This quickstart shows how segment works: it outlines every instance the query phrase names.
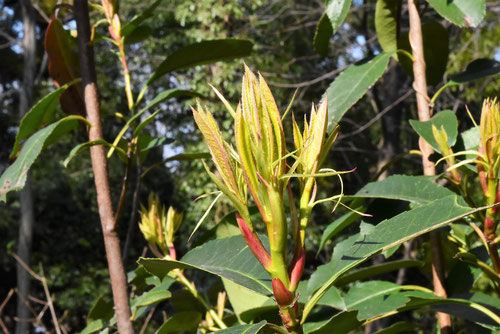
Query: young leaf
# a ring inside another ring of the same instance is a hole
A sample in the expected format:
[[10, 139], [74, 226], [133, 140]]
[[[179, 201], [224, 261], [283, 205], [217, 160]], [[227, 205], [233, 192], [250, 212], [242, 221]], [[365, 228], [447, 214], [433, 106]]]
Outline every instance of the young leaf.
[[250, 55], [253, 45], [250, 41], [237, 39], [221, 39], [217, 40], [204, 41], [186, 46], [170, 55], [161, 63], [145, 85], [148, 86], [162, 76], [172, 71], [181, 70], [200, 65], [208, 64], [224, 60], [229, 60], [244, 57]]
[[351, 0], [326, 0], [326, 7], [325, 12], [330, 20], [333, 30], [333, 34], [337, 31], [345, 19], [348, 13], [351, 6]]
[[454, 24], [462, 27], [466, 26], [471, 27], [477, 27], [483, 19], [486, 11], [485, 0], [456, 0], [452, 1], [446, 0], [428, 0], [429, 4], [443, 17]]
[[328, 57], [328, 48], [330, 39], [332, 36], [334, 31], [331, 22], [325, 12], [321, 17], [317, 25], [314, 37], [313, 43], [315, 52], [320, 55], [324, 57]]
[[432, 130], [432, 126], [434, 126], [438, 129], [444, 128], [448, 139], [447, 143], [450, 148], [455, 145], [458, 134], [458, 121], [456, 116], [454, 112], [450, 110], [445, 110], [435, 114], [432, 118], [428, 121], [423, 122], [414, 120], [410, 120], [410, 124], [417, 133], [429, 143], [436, 152], [441, 152], [435, 138]]
[[[154, 259], [140, 258], [138, 262], [145, 267], [147, 271], [161, 279], [167, 275], [170, 270], [177, 268], [187, 268], [203, 270], [230, 280], [249, 289], [261, 294], [268, 295], [272, 295], [271, 281], [269, 275], [254, 256], [241, 236], [232, 237], [212, 240], [190, 251], [179, 261], [175, 261], [160, 259]], [[268, 250], [268, 241], [267, 237], [259, 236], [263, 243]]]
[[[40, 130], [31, 136], [24, 144], [20, 154], [12, 165], [9, 166], [4, 172], [0, 178], [0, 201], [6, 201], [6, 194], [11, 191], [19, 190], [23, 188], [26, 180], [27, 174], [29, 170], [46, 144], [52, 134], [57, 131], [58, 127], [62, 127], [68, 130], [77, 126], [79, 120], [86, 122], [86, 120], [79, 116], [68, 116]], [[67, 123], [71, 123], [69, 127]]]
[[[398, 49], [397, 43], [399, 36], [399, 28], [402, 0], [378, 0], [376, 4], [375, 15], [375, 27], [378, 40], [384, 52], [392, 52]], [[397, 54], [393, 56], [397, 58]]]
[[340, 74], [332, 83], [326, 91], [328, 98], [328, 127], [327, 132], [330, 133], [341, 119], [347, 110], [363, 96], [366, 92], [382, 75], [386, 69], [390, 58], [394, 54], [392, 53], [383, 53], [378, 55], [374, 58], [366, 62], [356, 64], [351, 66]]
[[[45, 36], [45, 47], [48, 57], [48, 67], [49, 73], [53, 80], [56, 87], [60, 87], [74, 80], [80, 76], [79, 69], [79, 59], [75, 39], [64, 29], [61, 21], [52, 15], [51, 19], [47, 28]], [[63, 109], [67, 114], [75, 114], [85, 116], [85, 110], [82, 90], [80, 85], [76, 85], [69, 88], [61, 97], [60, 102]]]

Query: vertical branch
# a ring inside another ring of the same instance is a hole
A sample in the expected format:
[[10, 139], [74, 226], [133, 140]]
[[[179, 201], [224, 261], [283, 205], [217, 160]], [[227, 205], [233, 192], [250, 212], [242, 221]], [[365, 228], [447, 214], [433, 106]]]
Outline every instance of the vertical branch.
[[[420, 17], [416, 6], [414, 0], [408, 0], [408, 6], [410, 26], [409, 38], [414, 60], [413, 64], [414, 78], [413, 86], [416, 92], [419, 121], [426, 121], [430, 119], [432, 112], [429, 98], [427, 92], [426, 73], [426, 66], [424, 56], [422, 33]], [[435, 294], [442, 297], [447, 297], [446, 291], [443, 284], [444, 278], [443, 257], [440, 238], [440, 234], [437, 230], [430, 233], [430, 240], [432, 252], [432, 269], [434, 289]], [[435, 175], [435, 169], [434, 165], [429, 159], [430, 154], [433, 152], [432, 147], [421, 137], [419, 140], [419, 146], [422, 153], [422, 162], [424, 175]], [[441, 333], [451, 333], [451, 319], [450, 315], [438, 312], [437, 315]]]
[[[24, 35], [22, 44], [24, 60], [23, 69], [23, 80], [20, 95], [19, 115], [21, 119], [29, 110], [33, 102], [34, 88], [34, 84], [36, 73], [36, 24], [34, 8], [29, 0], [20, 1], [22, 13]], [[20, 194], [20, 214], [21, 216], [19, 228], [18, 243], [18, 254], [22, 261], [29, 265], [31, 251], [34, 220], [33, 197], [32, 197], [30, 173], [28, 173], [25, 185]], [[24, 302], [28, 297], [30, 288], [30, 276], [18, 263], [17, 268], [17, 284], [18, 288], [17, 309], [17, 317], [22, 320], [16, 324], [16, 334], [25, 333], [29, 330], [30, 323], [24, 320], [30, 317], [30, 312], [27, 306]]]
[[[110, 192], [108, 179], [106, 153], [103, 146], [91, 146], [90, 151], [97, 196], [97, 200], [102, 228], [112, 288], [115, 310], [119, 332], [127, 334], [134, 332], [130, 317], [130, 310], [126, 277], [121, 256], [119, 239], [116, 230], [116, 221], [114, 217]], [[88, 9], [88, 4], [86, 0], [75, 0], [74, 5], [78, 36], [78, 45], [80, 57], [80, 70], [82, 77], [87, 118], [92, 125], [89, 131], [89, 141], [102, 139], [102, 133], [94, 59], [93, 50], [90, 44], [90, 27]]]

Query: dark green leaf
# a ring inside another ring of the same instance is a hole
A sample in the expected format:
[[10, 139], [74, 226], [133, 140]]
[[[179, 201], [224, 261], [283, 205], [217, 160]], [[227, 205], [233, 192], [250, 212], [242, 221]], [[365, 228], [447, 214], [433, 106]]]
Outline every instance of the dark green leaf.
[[337, 31], [345, 19], [349, 11], [351, 4], [351, 0], [326, 0], [326, 7], [325, 12], [330, 20], [333, 30], [333, 34]]
[[111, 302], [106, 301], [102, 296], [100, 296], [90, 310], [87, 317], [87, 321], [89, 322], [95, 320], [101, 319], [107, 322], [108, 321], [113, 317], [114, 313], [113, 307], [113, 303]]
[[142, 294], [142, 295], [132, 299], [130, 304], [132, 315], [132, 319], [136, 319], [137, 311], [142, 307], [147, 306], [158, 303], [171, 297], [170, 291], [163, 289], [153, 289]]
[[[375, 15], [375, 26], [377, 37], [383, 51], [388, 52], [396, 51], [398, 47], [397, 43], [399, 36], [399, 27], [401, 8], [402, 0], [378, 0], [376, 4]], [[398, 57], [396, 53], [394, 57]]]
[[[59, 127], [70, 128], [77, 126], [78, 121], [86, 121], [85, 119], [79, 116], [68, 116], [38, 131], [29, 138], [24, 144], [20, 154], [12, 165], [9, 166], [4, 172], [0, 178], [0, 201], [6, 201], [6, 194], [11, 191], [19, 190], [23, 188], [25, 183], [27, 174], [32, 165], [35, 161], [42, 150], [46, 146], [46, 142], [49, 138], [57, 129]], [[73, 123], [72, 126], [68, 127], [66, 123]]]
[[334, 316], [327, 320], [319, 322], [306, 322], [304, 325], [304, 330], [305, 334], [344, 334], [348, 333], [357, 328], [359, 328], [362, 324], [356, 317], [357, 312], [353, 311], [348, 312], [340, 312]]
[[100, 319], [96, 320], [88, 321], [86, 326], [81, 332], [81, 334], [89, 334], [97, 332], [103, 329], [104, 327], [104, 322]]
[[[237, 236], [228, 238], [212, 240], [190, 251], [179, 261], [140, 258], [138, 262], [142, 265], [151, 273], [161, 278], [167, 275], [170, 270], [177, 268], [191, 268], [203, 270], [208, 272], [230, 280], [261, 294], [268, 295], [272, 294], [269, 275], [263, 268], [250, 251], [244, 240], [241, 236]], [[260, 236], [264, 245], [268, 245], [267, 238]]]
[[311, 308], [331, 286], [335, 283], [339, 276], [363, 262], [374, 255], [432, 230], [445, 226], [450, 223], [471, 214], [484, 209], [485, 208], [472, 209], [462, 204], [456, 196], [447, 196], [393, 217], [378, 224], [366, 235], [359, 234], [352, 236], [338, 244], [334, 250], [331, 263], [318, 267], [316, 272], [311, 276], [308, 287], [311, 292], [318, 290], [305, 307], [305, 315], [307, 315]]
[[126, 38], [131, 34], [148, 18], [153, 16], [154, 11], [159, 4], [160, 4], [161, 0], [156, 0], [152, 5], [142, 12], [134, 17], [122, 27], [121, 32], [121, 36]]
[[343, 215], [327, 226], [322, 235], [318, 251], [318, 253], [320, 252], [326, 243], [326, 242], [330, 240], [347, 227], [361, 217], [359, 214], [353, 211], [349, 211], [349, 212]]
[[141, 42], [149, 37], [150, 37], [153, 32], [153, 29], [148, 25], [144, 24], [137, 27], [129, 34], [125, 36], [124, 40], [125, 44], [133, 44]]
[[21, 145], [21, 141], [27, 138], [37, 131], [41, 127], [53, 121], [54, 116], [60, 96], [68, 87], [82, 80], [78, 79], [71, 82], [50, 93], [39, 100], [23, 118], [20, 123], [19, 128], [10, 157], [11, 158], [15, 157], [20, 149]]
[[313, 45], [316, 53], [324, 57], [328, 56], [328, 50], [329, 42], [333, 34], [333, 30], [332, 25], [325, 12], [321, 17], [317, 25], [314, 37]]
[[[66, 158], [63, 163], [63, 164], [66, 168], [71, 161], [72, 161], [75, 156], [89, 148], [96, 145], [102, 145], [108, 147], [112, 147], [110, 146], [112, 145], [103, 139], [99, 139], [101, 140], [92, 141], [80, 144], [74, 147], [71, 151]], [[117, 148], [119, 153], [126, 158], [126, 152], [124, 152], [121, 148]]]
[[177, 89], [171, 89], [160, 92], [144, 109], [140, 110], [143, 111], [150, 109], [154, 106], [168, 99], [181, 97], [185, 96], [196, 97], [202, 97], [202, 95], [193, 90]]
[[209, 64], [219, 61], [240, 58], [250, 55], [253, 45], [251, 41], [236, 39], [220, 39], [216, 40], [204, 41], [194, 44], [189, 45], [175, 52], [167, 57], [158, 67], [146, 84], [148, 86], [159, 78], [167, 73], [178, 70], [182, 70], [199, 65]]
[[348, 293], [343, 297], [348, 311], [358, 311], [357, 316], [357, 320], [366, 320], [395, 310], [400, 307], [405, 305], [409, 302], [410, 298], [398, 292], [401, 290], [401, 286], [394, 283], [383, 281], [371, 281], [360, 283], [351, 288]]
[[463, 83], [471, 81], [482, 78], [487, 76], [494, 75], [500, 73], [500, 63], [492, 59], [477, 59], [468, 64], [464, 72], [456, 74], [450, 77], [450, 81], [457, 83]]
[[[435, 85], [442, 81], [446, 68], [449, 54], [448, 45], [448, 32], [439, 22], [430, 22], [422, 25], [422, 29], [424, 53], [424, 58], [426, 65], [426, 77], [428, 85]], [[400, 36], [398, 43], [398, 49], [402, 49], [412, 54], [409, 38], [408, 32]], [[401, 56], [398, 58], [401, 65], [409, 75], [413, 76], [413, 61], [405, 56]]]
[[423, 122], [415, 120], [410, 120], [410, 123], [414, 130], [431, 145], [436, 152], [441, 152], [433, 134], [432, 128], [433, 124], [438, 130], [444, 129], [447, 135], [447, 142], [450, 148], [455, 145], [458, 134], [458, 121], [456, 116], [454, 112], [450, 110], [445, 110], [435, 114], [432, 118], [428, 121]]
[[375, 182], [368, 183], [353, 196], [345, 196], [348, 198], [382, 198], [407, 201], [419, 204], [425, 204], [440, 198], [453, 195], [453, 192], [433, 182], [434, 177], [425, 176], [393, 175], [384, 180]]
[[343, 275], [339, 278], [335, 284], [337, 286], [342, 286], [358, 280], [368, 279], [378, 275], [393, 271], [398, 270], [402, 268], [409, 268], [423, 265], [423, 261], [411, 260], [396, 260], [398, 261], [387, 262], [380, 264], [375, 265], [350, 272]]
[[380, 77], [386, 69], [390, 58], [393, 53], [383, 53], [366, 62], [353, 65], [341, 73], [332, 83], [329, 87], [326, 92], [328, 99], [328, 132], [331, 132], [335, 126], [341, 119], [347, 110], [363, 96], [366, 92]]
[[429, 4], [442, 16], [449, 21], [461, 27], [466, 26], [473, 27], [477, 27], [484, 17], [486, 9], [485, 0], [452, 0], [454, 1], [446, 0], [428, 0]]
[[414, 324], [407, 322], [406, 322], [400, 321], [402, 322], [397, 322], [381, 330], [376, 332], [375, 334], [389, 334], [408, 333], [413, 332], [419, 327]]
[[244, 325], [240, 325], [232, 327], [212, 333], [223, 334], [256, 334], [260, 333], [260, 330], [265, 326], [267, 322], [263, 320], [255, 324]]
[[176, 333], [194, 330], [198, 327], [198, 325], [202, 318], [202, 315], [198, 312], [190, 312], [189, 311], [185, 312], [177, 313], [167, 319], [165, 323], [157, 330], [156, 334]]

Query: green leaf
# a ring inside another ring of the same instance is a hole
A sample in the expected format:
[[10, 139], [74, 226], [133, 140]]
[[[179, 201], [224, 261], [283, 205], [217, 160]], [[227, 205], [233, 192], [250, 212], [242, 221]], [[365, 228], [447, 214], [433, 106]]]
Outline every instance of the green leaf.
[[375, 182], [368, 183], [353, 196], [344, 196], [348, 198], [381, 198], [407, 201], [418, 204], [425, 204], [430, 202], [454, 194], [450, 190], [438, 185], [433, 181], [435, 177], [423, 176], [397, 175], [393, 175], [384, 180]]
[[376, 332], [375, 334], [392, 334], [405, 333], [414, 332], [418, 327], [417, 325], [407, 322], [401, 321], [393, 324], [381, 330]]
[[[241, 236], [232, 237], [212, 240], [188, 252], [180, 261], [140, 258], [138, 262], [142, 265], [152, 274], [161, 279], [167, 275], [170, 270], [177, 268], [183, 268], [200, 269], [227, 279], [232, 281], [258, 293], [271, 296], [272, 292], [269, 275], [260, 264], [251, 252], [244, 240]], [[261, 236], [262, 243], [267, 246], [268, 242], [267, 238]]]
[[[100, 140], [91, 141], [79, 144], [72, 149], [66, 158], [63, 163], [64, 166], [67, 167], [74, 157], [89, 148], [96, 145], [102, 145], [107, 147], [111, 147], [112, 145], [103, 139], [98, 139]], [[118, 150], [119, 154], [126, 158], [126, 152], [125, 152], [119, 147], [115, 148]]]
[[183, 312], [177, 313], [168, 318], [163, 325], [155, 332], [158, 334], [176, 333], [195, 330], [203, 317], [199, 312], [187, 311]]
[[216, 332], [212, 332], [212, 333], [223, 334], [256, 334], [260, 333], [260, 330], [265, 326], [267, 322], [263, 320], [255, 324], [244, 325], [240, 325], [221, 330]]
[[136, 137], [139, 135], [144, 128], [145, 127], [155, 119], [158, 114], [163, 110], [159, 109], [149, 116], [137, 126], [133, 133], [133, 136]]
[[[428, 85], [435, 85], [442, 81], [446, 69], [449, 53], [448, 42], [448, 32], [439, 22], [430, 22], [422, 25], [422, 30], [424, 53], [424, 58], [426, 65], [426, 77]], [[404, 34], [402, 34], [398, 41], [398, 49], [402, 49], [412, 54], [408, 31]], [[405, 56], [398, 58], [401, 65], [409, 75], [413, 76], [413, 61]]]
[[389, 249], [411, 239], [433, 230], [447, 225], [452, 222], [485, 208], [472, 209], [460, 203], [457, 197], [452, 195], [434, 201], [381, 222], [366, 234], [357, 234], [348, 238], [337, 245], [334, 250], [331, 262], [318, 268], [312, 275], [309, 281], [308, 288], [310, 292], [316, 291], [314, 295], [305, 306], [304, 315], [306, 317], [320, 298], [337, 280], [342, 274], [355, 267], [374, 255]]
[[87, 316], [87, 324], [81, 333], [89, 334], [94, 333], [104, 328], [105, 324], [110, 321], [114, 314], [113, 303], [106, 301], [101, 295], [96, 301], [90, 310]]
[[244, 57], [250, 55], [253, 45], [251, 41], [236, 39], [221, 39], [217, 40], [204, 41], [186, 46], [170, 55], [161, 63], [145, 85], [148, 86], [162, 76], [170, 72], [190, 68], [199, 65], [209, 64], [214, 62]]
[[381, 281], [371, 281], [360, 283], [351, 288], [348, 293], [343, 297], [348, 311], [358, 311], [357, 316], [357, 320], [365, 320], [393, 311], [402, 306], [406, 305], [411, 300], [408, 296], [398, 293], [401, 289], [400, 285], [391, 282]]
[[457, 84], [468, 82], [488, 76], [493, 75], [500, 73], [500, 62], [496, 61], [492, 59], [476, 59], [467, 65], [466, 69], [462, 72], [451, 76], [449, 80]]
[[89, 334], [97, 332], [104, 328], [104, 322], [100, 319], [96, 320], [88, 321], [86, 326], [81, 332], [81, 334]]
[[455, 0], [451, 1], [447, 0], [428, 0], [429, 4], [442, 16], [447, 20], [461, 27], [466, 26], [473, 27], [477, 27], [483, 19], [486, 11], [485, 0]]
[[158, 303], [167, 299], [171, 297], [170, 291], [163, 289], [153, 289], [144, 293], [140, 296], [132, 299], [130, 305], [132, 313], [132, 320], [136, 318], [137, 312], [139, 308], [147, 306]]
[[229, 302], [230, 302], [234, 312], [240, 321], [246, 323], [250, 322], [260, 313], [266, 310], [273, 309], [277, 309], [276, 302], [271, 298], [255, 292], [231, 281], [223, 278], [224, 288], [227, 294]]
[[318, 252], [319, 253], [325, 245], [327, 241], [328, 241], [335, 237], [339, 233], [347, 227], [358, 219], [359, 219], [360, 215], [353, 211], [349, 211], [337, 219], [333, 222], [329, 224], [322, 234]]
[[121, 36], [125, 38], [125, 39], [131, 34], [135, 31], [134, 30], [141, 26], [142, 23], [147, 19], [153, 16], [154, 15], [154, 11], [159, 4], [160, 4], [161, 0], [157, 0], [149, 7], [148, 8], [132, 18], [129, 22], [122, 26], [121, 31]]
[[383, 53], [366, 62], [353, 65], [341, 73], [332, 83], [329, 87], [326, 92], [328, 99], [328, 132], [332, 131], [336, 125], [351, 106], [359, 100], [365, 93], [380, 77], [386, 69], [390, 58], [394, 53]]
[[136, 114], [129, 119], [120, 131], [114, 141], [109, 151], [108, 152], [107, 157], [110, 158], [114, 151], [115, 147], [117, 147], [120, 141], [123, 136], [133, 123], [141, 117], [147, 110], [160, 103], [170, 98], [176, 98], [182, 96], [200, 96], [199, 94], [191, 90], [175, 89], [171, 89], [162, 92], [157, 95], [146, 107], [142, 109]]
[[194, 97], [203, 97], [202, 95], [197, 92], [193, 90], [179, 89], [170, 89], [161, 92], [153, 98], [153, 100], [143, 109], [142, 109], [140, 113], [147, 110], [168, 99], [181, 97], [185, 96]]
[[361, 280], [371, 278], [377, 275], [379, 275], [404, 268], [409, 268], [413, 267], [422, 266], [424, 262], [416, 260], [397, 260], [395, 261], [387, 262], [380, 264], [375, 265], [365, 268], [350, 272], [343, 275], [339, 278], [335, 284], [337, 286], [342, 286], [358, 280]]
[[[375, 27], [378, 40], [384, 52], [389, 52], [396, 51], [398, 47], [397, 43], [399, 36], [399, 28], [402, 0], [378, 0], [376, 4], [375, 15]], [[397, 58], [397, 54], [393, 56]]]
[[144, 24], [137, 27], [130, 33], [125, 36], [124, 41], [125, 44], [133, 44], [141, 42], [149, 37], [150, 37], [153, 32], [153, 30], [149, 25], [145, 24]]
[[[68, 116], [38, 131], [29, 138], [24, 144], [20, 154], [12, 165], [9, 166], [4, 172], [0, 178], [0, 201], [6, 201], [6, 194], [11, 191], [19, 190], [23, 188], [26, 181], [26, 178], [29, 170], [46, 144], [50, 137], [59, 127], [63, 127], [66, 129], [70, 129], [77, 126], [78, 121], [86, 121], [85, 119], [79, 116]], [[71, 127], [67, 127], [68, 123], [73, 123]]]
[[70, 86], [81, 81], [81, 79], [77, 79], [48, 94], [39, 100], [22, 119], [20, 123], [19, 128], [10, 157], [11, 158], [15, 157], [19, 151], [21, 146], [21, 141], [27, 138], [37, 131], [42, 126], [53, 121], [59, 99], [62, 93]]
[[340, 312], [335, 315], [329, 319], [319, 322], [306, 322], [304, 325], [304, 330], [305, 334], [345, 334], [350, 332], [355, 329], [360, 327], [362, 324], [356, 317], [357, 312], [349, 311], [351, 312]]
[[454, 112], [450, 110], [445, 110], [435, 114], [432, 118], [428, 121], [423, 122], [415, 120], [410, 120], [410, 124], [417, 133], [420, 136], [428, 142], [436, 152], [441, 152], [433, 134], [432, 128], [433, 124], [438, 130], [444, 129], [448, 138], [447, 142], [450, 148], [455, 145], [458, 134], [458, 121], [456, 116]]
[[325, 12], [330, 20], [333, 30], [333, 34], [337, 31], [345, 19], [349, 11], [351, 4], [351, 0], [326, 0], [326, 7]]
[[333, 31], [332, 24], [325, 12], [321, 17], [316, 27], [313, 43], [314, 49], [316, 53], [324, 57], [328, 57], [328, 48], [330, 39], [333, 35]]

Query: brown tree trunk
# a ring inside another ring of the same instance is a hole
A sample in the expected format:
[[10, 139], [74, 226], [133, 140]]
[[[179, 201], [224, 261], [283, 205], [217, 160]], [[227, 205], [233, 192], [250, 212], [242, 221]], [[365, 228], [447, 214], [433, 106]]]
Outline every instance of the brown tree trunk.
[[[30, 109], [32, 105], [34, 92], [34, 84], [36, 73], [36, 33], [35, 12], [30, 0], [21, 0], [19, 3], [21, 8], [22, 14], [24, 34], [22, 45], [24, 54], [23, 81], [20, 91], [20, 100], [19, 115], [21, 119]], [[34, 222], [33, 203], [30, 176], [28, 173], [25, 186], [21, 191], [20, 196], [20, 219], [17, 254], [21, 260], [29, 266]], [[18, 289], [17, 308], [17, 317], [19, 320], [16, 324], [15, 334], [24, 334], [29, 332], [30, 324], [28, 320], [31, 316], [28, 308], [25, 303], [28, 299], [30, 291], [30, 275], [18, 262], [17, 267], [17, 285]]]
[[[111, 283], [115, 310], [119, 333], [124, 334], [134, 333], [130, 317], [131, 316], [127, 288], [127, 282], [120, 251], [120, 244], [116, 228], [116, 222], [113, 211], [107, 171], [107, 161], [104, 147], [95, 145], [90, 148], [91, 159], [97, 195], [97, 201], [102, 228]], [[90, 44], [90, 26], [87, 0], [75, 0], [74, 7], [78, 36], [78, 45], [80, 57], [80, 71], [82, 78], [87, 119], [92, 125], [89, 130], [89, 140], [93, 141], [103, 139], [99, 107], [98, 93], [93, 50]]]

